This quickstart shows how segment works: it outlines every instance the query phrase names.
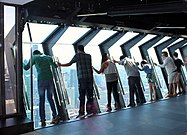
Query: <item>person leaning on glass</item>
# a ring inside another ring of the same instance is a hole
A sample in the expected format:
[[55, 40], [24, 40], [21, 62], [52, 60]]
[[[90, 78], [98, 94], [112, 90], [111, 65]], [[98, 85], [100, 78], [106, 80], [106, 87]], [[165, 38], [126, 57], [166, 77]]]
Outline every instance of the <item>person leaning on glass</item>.
[[107, 112], [110, 112], [112, 110], [111, 103], [111, 94], [113, 91], [113, 95], [115, 102], [115, 110], [117, 110], [121, 108], [120, 106], [119, 99], [119, 95], [117, 87], [118, 83], [118, 75], [115, 67], [115, 63], [109, 60], [109, 55], [108, 57], [107, 53], [105, 53], [102, 55], [101, 66], [100, 70], [98, 70], [93, 67], [93, 69], [96, 73], [100, 74], [101, 73], [105, 74], [106, 83], [107, 89], [107, 97], [108, 101], [107, 108]]
[[93, 77], [92, 62], [91, 55], [86, 53], [85, 53], [83, 45], [78, 45], [77, 48], [77, 52], [74, 56], [70, 62], [64, 64], [58, 63], [59, 66], [67, 67], [73, 65], [71, 64], [76, 63], [77, 67], [77, 74], [79, 86], [79, 98], [80, 102], [79, 113], [77, 117], [75, 118], [80, 118], [84, 116], [85, 114], [85, 97], [87, 97], [86, 108], [87, 115], [88, 114], [96, 114], [96, 107], [94, 103], [93, 96]]
[[53, 117], [51, 123], [51, 124], [55, 124], [58, 123], [58, 118], [54, 102], [53, 97], [54, 86], [53, 82], [53, 78], [51, 70], [50, 65], [56, 68], [58, 67], [58, 65], [54, 63], [51, 56], [49, 56], [42, 54], [39, 50], [35, 50], [31, 59], [27, 64], [24, 64], [23, 67], [26, 71], [27, 70], [30, 68], [30, 61], [32, 66], [35, 65], [38, 75], [38, 84], [39, 102], [39, 112], [42, 126], [46, 126], [46, 121], [45, 116], [46, 118], [45, 111], [45, 93], [47, 89], [47, 98], [50, 105], [52, 111], [52, 115]]

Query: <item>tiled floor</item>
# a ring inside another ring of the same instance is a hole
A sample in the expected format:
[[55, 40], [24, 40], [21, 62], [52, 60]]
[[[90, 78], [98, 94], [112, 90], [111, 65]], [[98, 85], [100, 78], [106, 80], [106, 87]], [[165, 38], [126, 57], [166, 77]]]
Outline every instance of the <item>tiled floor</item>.
[[187, 95], [184, 95], [172, 98], [149, 104], [147, 104], [133, 108], [129, 109], [124, 109], [119, 111], [101, 115], [73, 122], [69, 122], [61, 124], [51, 127], [41, 129], [25, 134], [26, 135], [187, 135]]

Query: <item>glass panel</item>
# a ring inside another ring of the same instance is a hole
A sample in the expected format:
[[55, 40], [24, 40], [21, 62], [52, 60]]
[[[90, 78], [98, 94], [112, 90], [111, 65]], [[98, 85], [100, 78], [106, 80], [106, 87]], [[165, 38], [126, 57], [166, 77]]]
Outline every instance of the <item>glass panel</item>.
[[116, 31], [106, 30], [101, 30], [87, 45], [98, 45], [114, 34], [116, 33]]
[[184, 40], [184, 38], [180, 38], [178, 39], [169, 45], [168, 47], [174, 45], [174, 44], [179, 42], [183, 40]]
[[167, 48], [169, 47], [175, 44], [176, 43], [181, 42], [179, 41], [183, 40], [183, 38], [180, 38], [178, 39], [172, 43], [168, 46], [166, 46], [168, 47], [164, 49], [161, 51], [165, 51], [168, 52], [168, 56], [169, 54], [168, 50]]
[[[49, 34], [54, 30], [55, 30], [56, 27], [57, 29], [57, 25], [41, 24], [29, 23], [31, 33], [32, 37], [33, 43], [38, 44], [42, 43]], [[23, 32], [23, 42], [29, 43], [30, 42], [30, 38], [29, 37], [27, 25], [26, 24]]]
[[[62, 74], [64, 78], [65, 86], [67, 90], [69, 98], [70, 104], [68, 105], [66, 105], [70, 119], [71, 119], [78, 115], [79, 107], [79, 97], [78, 86], [77, 75], [76, 68], [76, 64], [71, 65], [73, 66], [67, 67], [63, 67], [62, 70]], [[62, 45], [57, 44], [52, 48], [53, 54], [54, 56], [59, 58], [59, 61], [62, 63], [68, 63], [73, 57], [75, 53], [73, 45]]]
[[[131, 55], [132, 57], [135, 61], [140, 63], [142, 61], [142, 57], [138, 46], [142, 45], [143, 44], [156, 36], [157, 35], [152, 35], [148, 34], [148, 35], [135, 45], [130, 49]], [[150, 93], [149, 95], [150, 90], [149, 89], [149, 85], [147, 81], [146, 74], [145, 72], [141, 72], [140, 70], [140, 74], [143, 85], [145, 90], [144, 93], [146, 100], [147, 101], [149, 101], [149, 97]]]
[[[168, 91], [164, 78], [160, 67], [156, 66], [155, 65], [155, 69], [159, 79], [162, 87], [161, 90], [163, 97], [166, 97], [168, 92]], [[154, 47], [155, 46], [160, 45], [158, 44], [162, 43], [170, 38], [171, 37], [165, 37], [162, 39], [154, 45], [154, 46], [149, 49], [148, 50], [149, 57], [152, 58], [153, 62], [158, 63], [160, 63], [158, 61]]]
[[[24, 99], [27, 116], [27, 117], [31, 119], [31, 100], [31, 82], [30, 69], [28, 70], [23, 70], [23, 83]], [[37, 80], [38, 80], [37, 76], [37, 72], [35, 66], [33, 66], [33, 100], [33, 105], [34, 127], [37, 128], [41, 125], [38, 124], [40, 123], [39, 110], [39, 100], [38, 89]], [[42, 45], [40, 44], [31, 44], [23, 43], [23, 63], [27, 64], [30, 59], [31, 47], [32, 45], [32, 51], [37, 50], [38, 50], [43, 53]], [[44, 100], [46, 101], [45, 105], [46, 117], [46, 122], [50, 122], [52, 118], [51, 110], [49, 105], [48, 100]]]
[[[5, 6], [4, 9], [4, 29], [5, 47], [4, 53], [5, 63], [5, 96], [6, 110], [6, 114], [12, 114], [17, 112], [16, 105], [16, 82], [15, 61], [14, 58], [15, 58], [13, 50], [14, 50], [14, 45], [13, 45], [15, 41], [15, 28], [12, 27], [15, 25], [15, 7], [7, 6]], [[14, 65], [15, 65], [15, 66], [11, 66]]]
[[118, 45], [120, 48], [120, 44], [121, 46], [124, 42], [125, 43], [131, 39], [139, 34], [140, 33], [131, 32], [127, 32], [124, 36], [117, 41], [113, 46]]
[[91, 29], [90, 28], [86, 28], [72, 27], [68, 27], [68, 29], [66, 31], [57, 42], [58, 45], [61, 44], [71, 45], [82, 36], [87, 32]]

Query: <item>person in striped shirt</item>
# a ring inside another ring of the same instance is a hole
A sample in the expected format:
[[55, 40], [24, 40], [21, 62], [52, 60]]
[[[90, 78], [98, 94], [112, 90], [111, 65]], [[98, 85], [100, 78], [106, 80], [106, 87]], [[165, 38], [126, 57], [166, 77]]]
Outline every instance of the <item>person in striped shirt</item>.
[[87, 114], [96, 113], [95, 106], [93, 102], [93, 77], [92, 62], [91, 55], [84, 52], [84, 46], [82, 45], [78, 45], [77, 48], [77, 52], [74, 56], [70, 62], [64, 64], [58, 63], [59, 66], [63, 66], [65, 67], [70, 66], [74, 63], [76, 63], [77, 69], [77, 74], [79, 86], [79, 95], [80, 103], [79, 114], [76, 118], [84, 116], [85, 112], [85, 96], [87, 96], [86, 110]]

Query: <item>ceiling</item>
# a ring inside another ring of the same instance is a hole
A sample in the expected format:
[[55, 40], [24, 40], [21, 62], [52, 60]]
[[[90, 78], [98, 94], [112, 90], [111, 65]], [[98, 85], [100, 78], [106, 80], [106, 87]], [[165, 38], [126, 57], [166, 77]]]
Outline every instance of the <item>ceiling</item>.
[[49, 23], [63, 25], [70, 25], [92, 27], [99, 27], [109, 29], [117, 30], [121, 31], [126, 30], [138, 31], [154, 33], [161, 33], [175, 35], [187, 35], [187, 0], [44, 0], [35, 0], [23, 6], [27, 12], [27, 21], [42, 23]]
[[0, 2], [10, 3], [10, 4], [23, 5], [31, 1], [34, 1], [32, 0], [0, 0]]

